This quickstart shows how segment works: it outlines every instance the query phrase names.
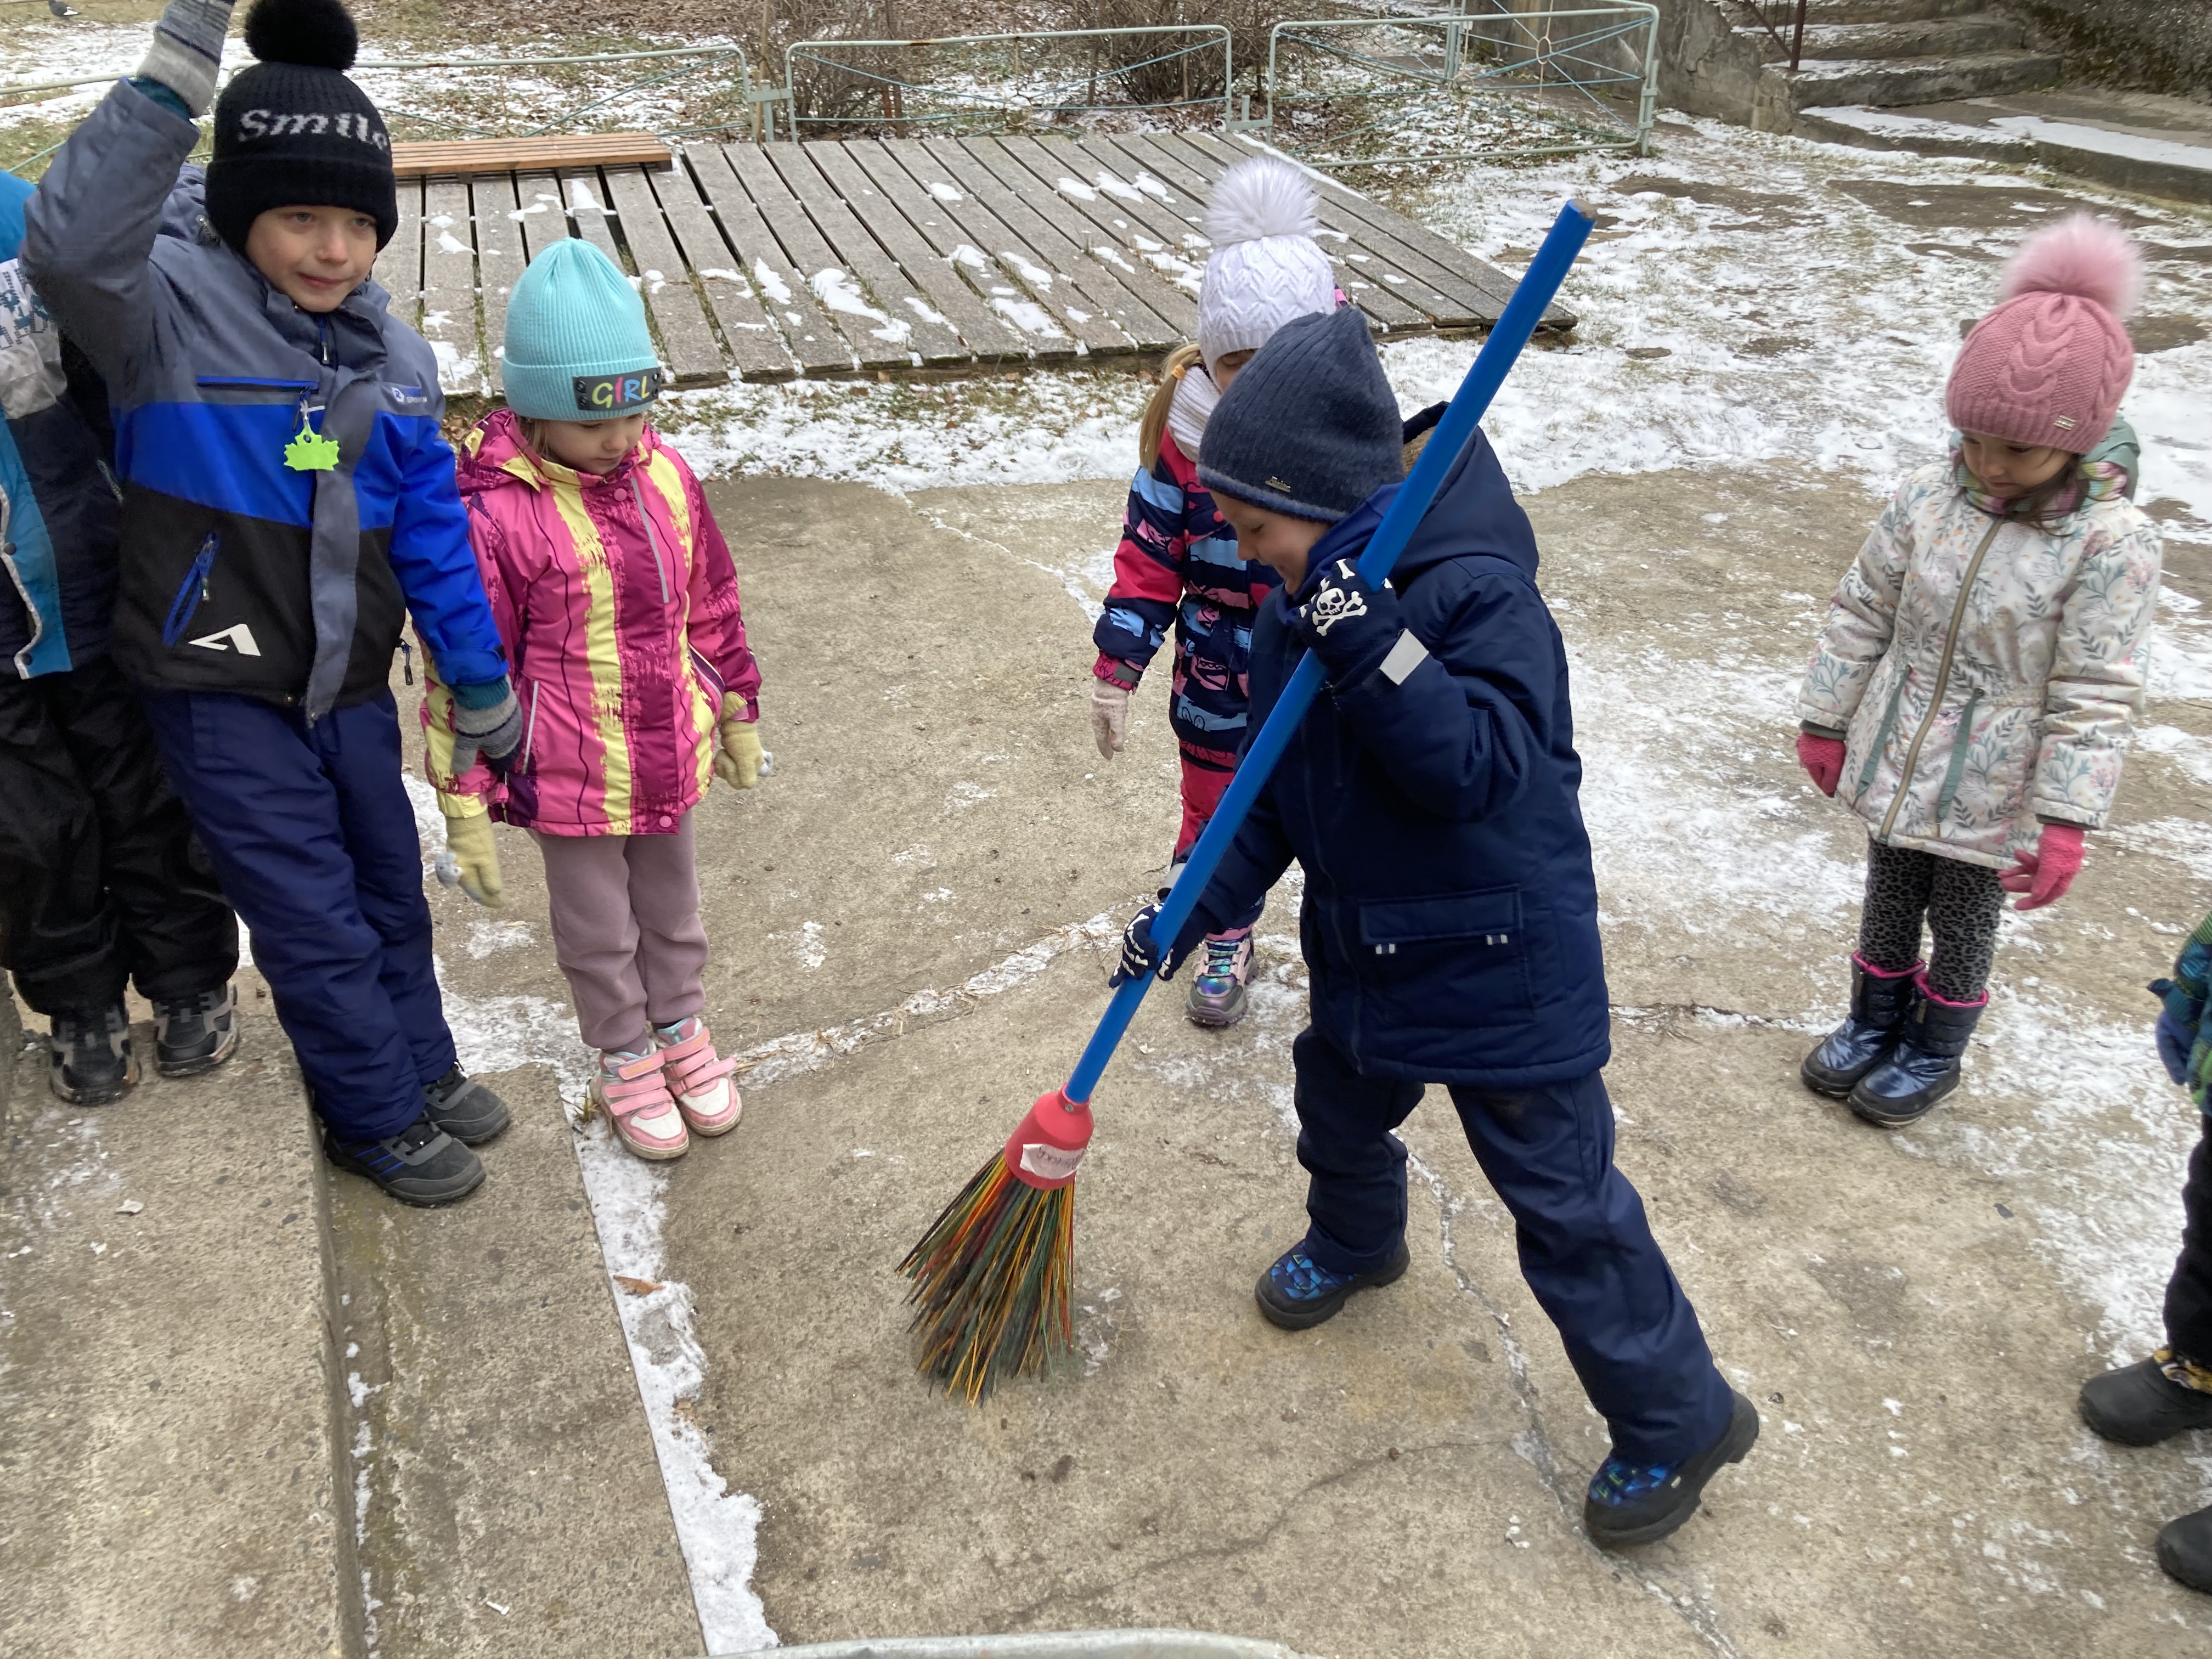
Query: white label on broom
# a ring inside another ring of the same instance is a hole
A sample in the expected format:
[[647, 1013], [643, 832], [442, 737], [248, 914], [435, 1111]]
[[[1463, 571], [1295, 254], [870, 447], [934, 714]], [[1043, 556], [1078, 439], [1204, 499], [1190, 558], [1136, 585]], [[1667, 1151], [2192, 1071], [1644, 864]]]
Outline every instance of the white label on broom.
[[1021, 1168], [1046, 1180], [1063, 1180], [1075, 1174], [1086, 1149], [1066, 1150], [1045, 1143], [1025, 1143], [1020, 1161]]

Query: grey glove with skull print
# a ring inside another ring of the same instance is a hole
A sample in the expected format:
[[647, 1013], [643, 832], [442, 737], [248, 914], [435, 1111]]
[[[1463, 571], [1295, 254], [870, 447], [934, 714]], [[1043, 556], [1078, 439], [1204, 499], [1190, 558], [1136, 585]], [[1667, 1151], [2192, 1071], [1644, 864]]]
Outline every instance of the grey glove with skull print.
[[1397, 593], [1386, 583], [1378, 588], [1369, 585], [1352, 562], [1338, 558], [1326, 562], [1304, 584], [1305, 597], [1289, 613], [1292, 627], [1322, 663], [1329, 684], [1340, 689], [1352, 687], [1382, 664], [1405, 633]]

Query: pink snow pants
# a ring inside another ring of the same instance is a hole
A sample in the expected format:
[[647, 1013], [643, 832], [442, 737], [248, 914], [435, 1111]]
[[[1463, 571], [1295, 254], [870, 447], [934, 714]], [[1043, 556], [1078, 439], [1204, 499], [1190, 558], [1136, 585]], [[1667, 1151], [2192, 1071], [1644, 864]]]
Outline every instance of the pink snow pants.
[[572, 836], [532, 832], [543, 854], [556, 959], [569, 984], [584, 1043], [596, 1049], [642, 1051], [652, 1027], [672, 1024], [702, 1012], [708, 943], [700, 912], [692, 815], [686, 813], [675, 834]]

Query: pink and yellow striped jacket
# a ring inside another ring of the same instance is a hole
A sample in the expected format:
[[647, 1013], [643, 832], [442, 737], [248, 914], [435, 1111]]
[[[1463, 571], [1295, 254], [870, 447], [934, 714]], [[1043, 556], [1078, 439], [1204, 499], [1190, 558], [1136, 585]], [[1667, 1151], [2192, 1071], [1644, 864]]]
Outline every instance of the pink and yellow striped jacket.
[[734, 563], [694, 475], [648, 425], [631, 456], [603, 478], [543, 460], [524, 444], [515, 416], [502, 409], [485, 416], [461, 443], [458, 475], [479, 572], [511, 664], [526, 732], [507, 780], [496, 781], [481, 763], [458, 778], [451, 775], [453, 700], [430, 663], [423, 709], [427, 776], [450, 811], [480, 801], [505, 823], [562, 836], [673, 833], [711, 782], [718, 714], [726, 691], [743, 700], [748, 718], [757, 718], [760, 672], [746, 641]]

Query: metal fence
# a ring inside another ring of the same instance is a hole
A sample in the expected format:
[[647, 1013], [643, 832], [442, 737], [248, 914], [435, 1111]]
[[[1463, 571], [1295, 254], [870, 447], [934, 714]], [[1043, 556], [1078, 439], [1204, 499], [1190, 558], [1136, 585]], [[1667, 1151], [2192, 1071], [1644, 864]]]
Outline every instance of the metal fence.
[[1232, 40], [1227, 26], [1200, 23], [1005, 33], [916, 40], [814, 39], [786, 46], [784, 96], [792, 137], [805, 126], [921, 131], [933, 133], [1013, 127], [1061, 118], [1220, 106], [1224, 125], [1231, 116]]
[[[1270, 32], [1262, 115], [1239, 125], [1269, 131], [1273, 142], [1318, 167], [1336, 168], [1522, 157], [1615, 148], [1644, 151], [1656, 111], [1658, 8], [1642, 0], [1617, 0], [1590, 6], [1510, 10], [1492, 0], [1455, 0], [1449, 9], [1280, 21]], [[1419, 148], [1392, 149], [1414, 131], [1436, 140]]]

